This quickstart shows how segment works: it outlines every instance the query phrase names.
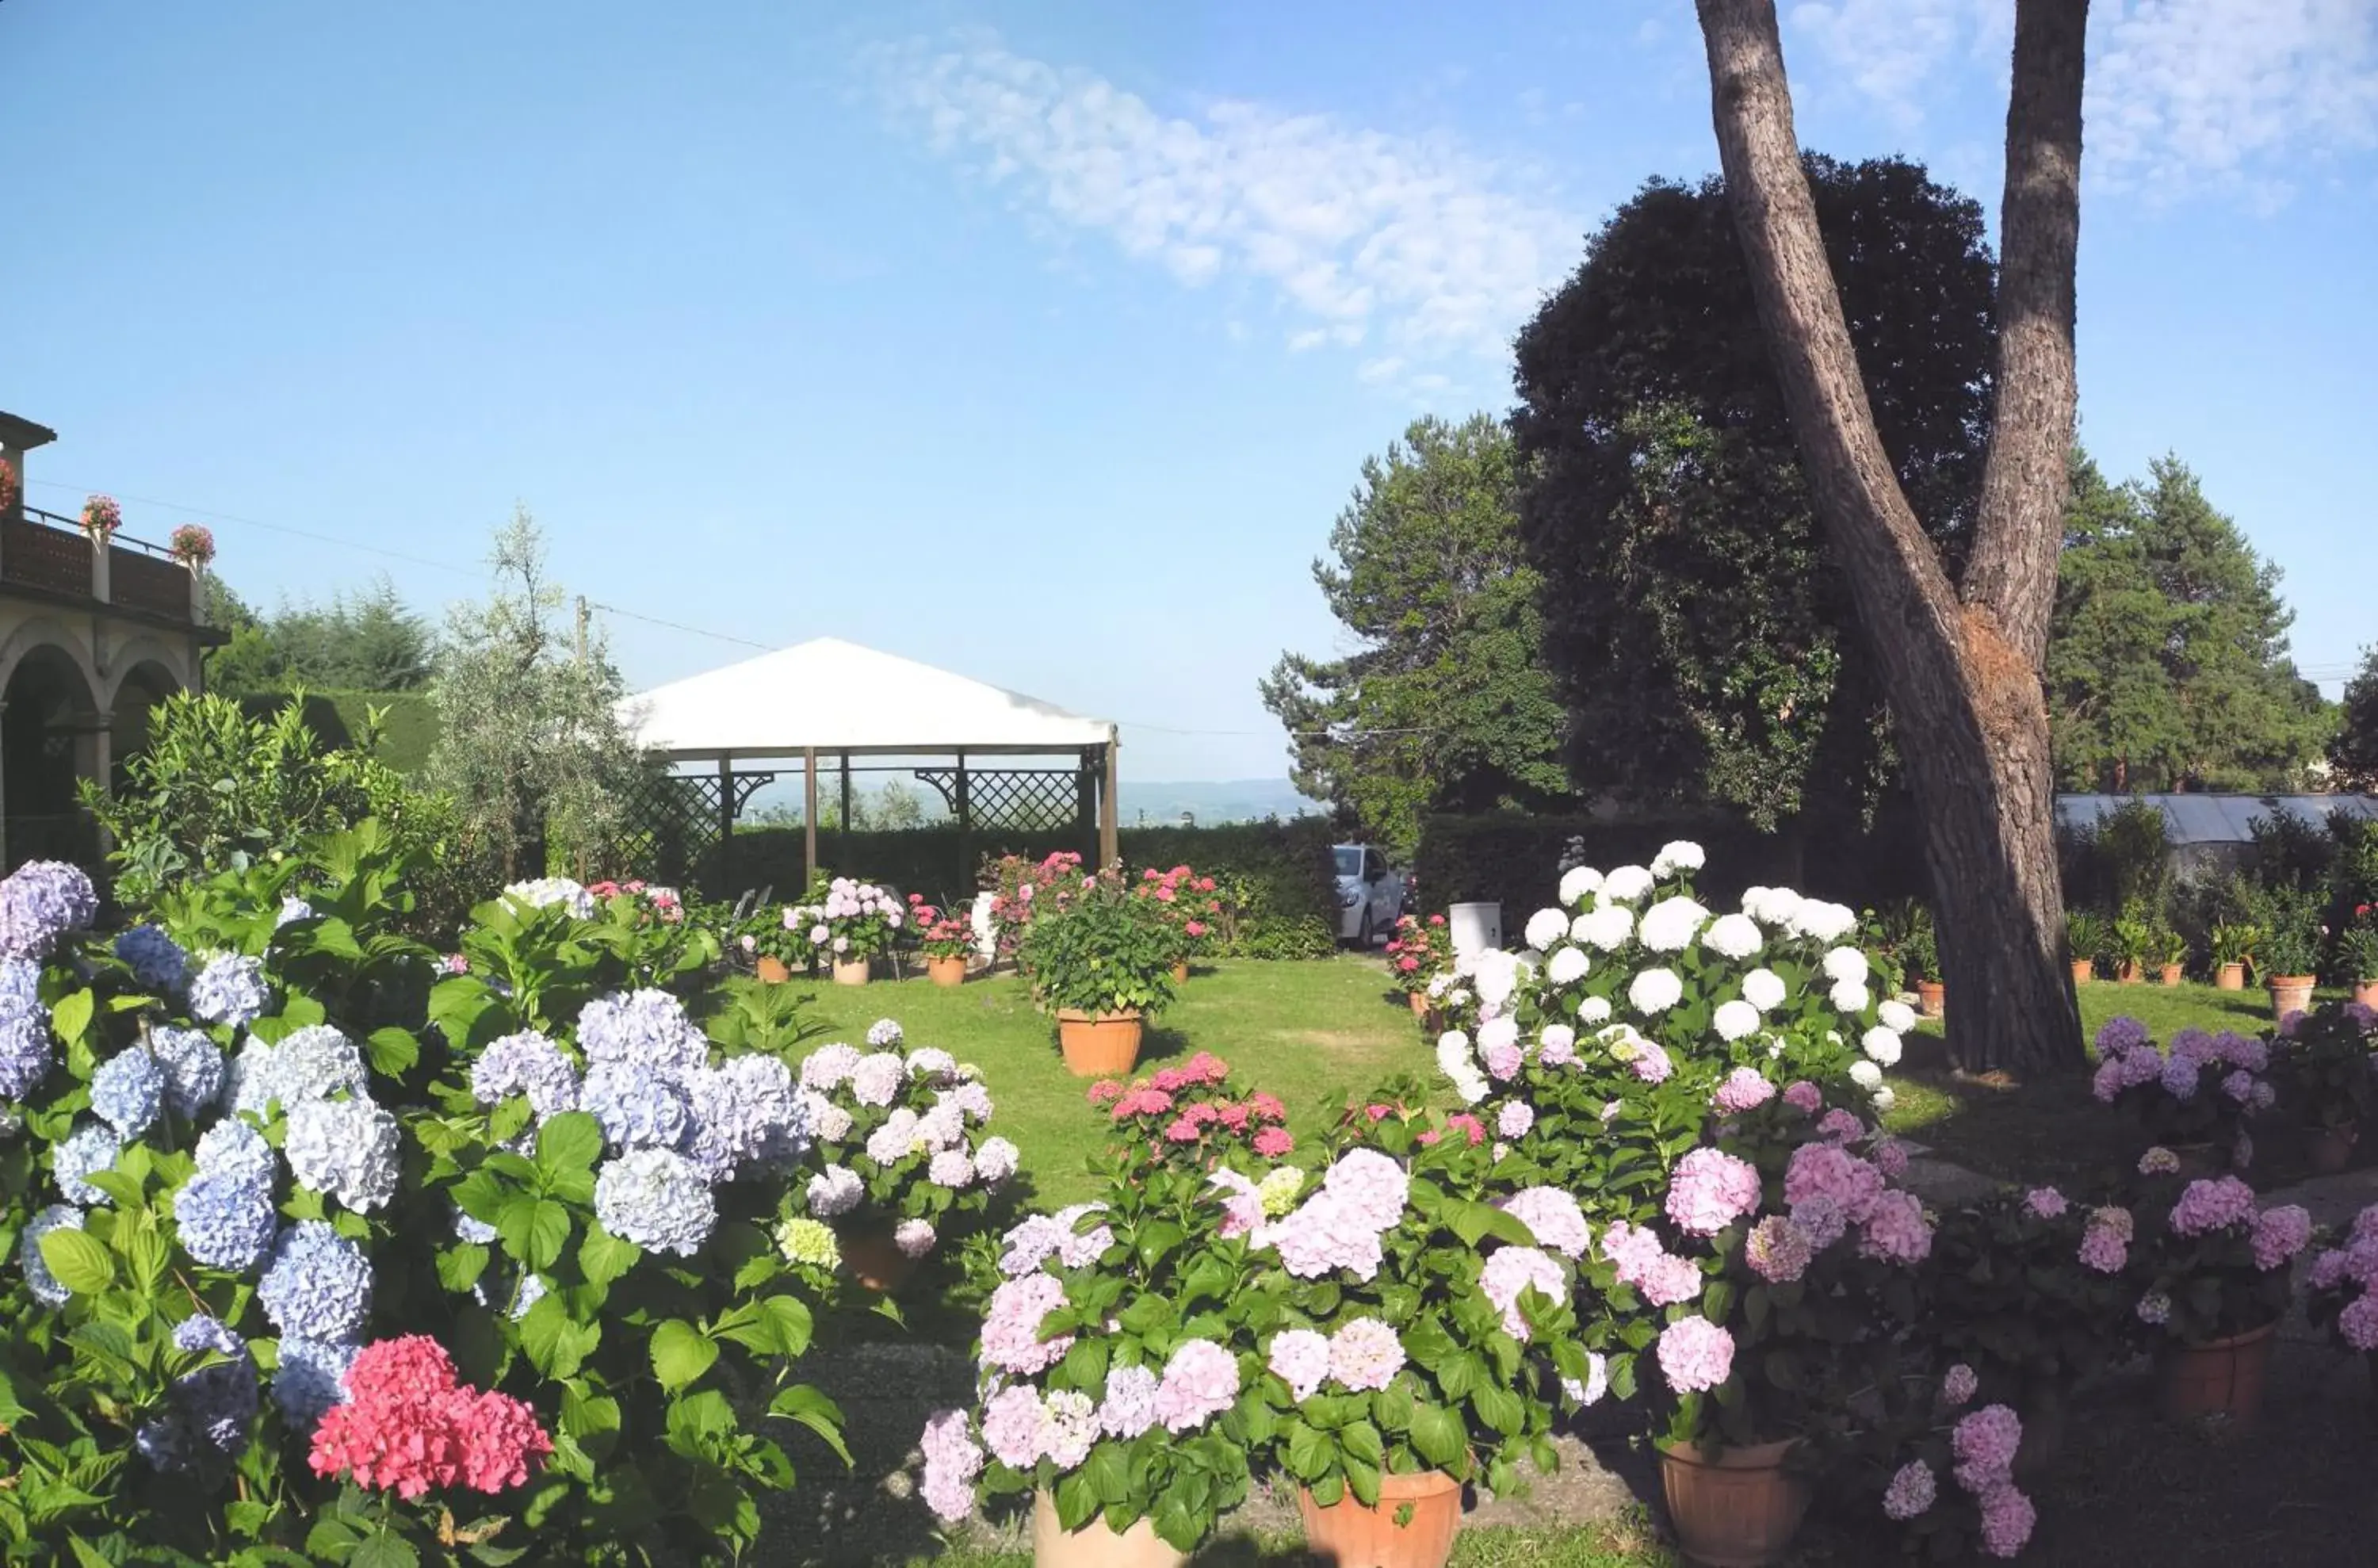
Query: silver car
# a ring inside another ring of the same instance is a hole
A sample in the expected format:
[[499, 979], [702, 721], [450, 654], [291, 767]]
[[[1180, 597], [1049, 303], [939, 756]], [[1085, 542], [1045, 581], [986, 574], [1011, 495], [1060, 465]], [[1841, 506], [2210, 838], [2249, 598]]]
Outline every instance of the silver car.
[[1367, 949], [1392, 929], [1403, 908], [1404, 879], [1393, 872], [1382, 851], [1371, 846], [1343, 844], [1333, 847], [1337, 904], [1337, 936]]

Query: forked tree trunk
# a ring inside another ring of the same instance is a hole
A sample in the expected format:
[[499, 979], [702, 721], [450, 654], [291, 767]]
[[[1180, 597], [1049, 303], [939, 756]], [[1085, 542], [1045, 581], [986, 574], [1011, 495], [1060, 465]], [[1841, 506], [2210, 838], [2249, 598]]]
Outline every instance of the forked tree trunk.
[[1966, 1068], [2036, 1075], [2084, 1060], [2065, 946], [2053, 826], [2053, 779], [2041, 667], [2053, 597], [2074, 409], [2072, 329], [2085, 0], [2018, 0], [2001, 243], [1995, 419], [1971, 560], [1963, 586], [1953, 585], [1904, 497], [1879, 436], [1823, 247], [1798, 150], [1772, 0], [1698, 0], [1711, 76], [1713, 116], [1727, 190], [1811, 490], [1883, 674], [1898, 746], [1925, 824], [1953, 1055]]

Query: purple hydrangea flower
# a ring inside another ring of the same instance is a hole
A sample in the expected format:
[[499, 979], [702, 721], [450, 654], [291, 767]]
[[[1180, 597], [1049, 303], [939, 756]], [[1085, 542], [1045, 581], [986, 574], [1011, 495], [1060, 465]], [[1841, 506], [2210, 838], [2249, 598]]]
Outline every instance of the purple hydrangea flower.
[[360, 1248], [322, 1220], [298, 1221], [282, 1233], [258, 1290], [258, 1297], [275, 1326], [285, 1335], [325, 1341], [351, 1339], [359, 1333], [367, 1317], [372, 1293], [371, 1267]]
[[178, 992], [188, 979], [189, 960], [187, 953], [160, 926], [145, 923], [129, 928], [117, 936], [113, 946], [115, 956], [128, 966], [137, 983], [149, 990], [163, 993]]
[[190, 984], [189, 1004], [192, 1015], [206, 1023], [244, 1027], [260, 1016], [270, 999], [260, 959], [235, 954], [222, 954], [210, 959]]
[[580, 1086], [576, 1067], [553, 1041], [535, 1031], [521, 1031], [492, 1041], [471, 1067], [471, 1086], [474, 1098], [482, 1104], [495, 1105], [515, 1094], [526, 1094], [538, 1123], [579, 1106]]
[[211, 1039], [200, 1031], [164, 1024], [150, 1031], [147, 1048], [164, 1076], [165, 1103], [184, 1119], [193, 1119], [220, 1098], [225, 1076], [224, 1055]]
[[51, 1023], [47, 1013], [36, 1007], [20, 1010], [0, 1011], [0, 1100], [25, 1099], [45, 1078], [55, 1061]]
[[121, 1150], [121, 1140], [111, 1128], [90, 1122], [75, 1129], [68, 1137], [51, 1146], [52, 1173], [62, 1197], [80, 1206], [111, 1205], [113, 1200], [101, 1189], [85, 1180], [90, 1174], [112, 1169]]
[[71, 1292], [54, 1277], [39, 1247], [42, 1236], [58, 1228], [82, 1229], [85, 1224], [82, 1210], [64, 1203], [48, 1206], [33, 1216], [21, 1231], [19, 1240], [20, 1263], [29, 1290], [36, 1301], [52, 1308], [62, 1307], [70, 1299]]
[[581, 1095], [581, 1108], [595, 1116], [608, 1142], [616, 1149], [674, 1148], [685, 1138], [691, 1117], [684, 1094], [675, 1082], [631, 1062], [610, 1061], [595, 1065], [588, 1073]]
[[348, 1400], [343, 1379], [361, 1347], [356, 1340], [318, 1341], [286, 1334], [279, 1341], [277, 1368], [270, 1387], [271, 1397], [291, 1424], [301, 1429], [310, 1429], [327, 1410]]
[[98, 1065], [90, 1081], [91, 1111], [124, 1139], [136, 1138], [153, 1125], [163, 1108], [167, 1085], [164, 1071], [149, 1051], [134, 1044]]
[[89, 876], [78, 867], [60, 861], [30, 861], [0, 882], [0, 955], [35, 960], [46, 958], [65, 935], [89, 927], [98, 912], [98, 898]]

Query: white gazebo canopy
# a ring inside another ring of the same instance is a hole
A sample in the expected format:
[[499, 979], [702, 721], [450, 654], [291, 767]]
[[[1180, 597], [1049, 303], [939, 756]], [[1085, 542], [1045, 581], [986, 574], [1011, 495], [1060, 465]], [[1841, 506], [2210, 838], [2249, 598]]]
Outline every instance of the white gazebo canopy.
[[622, 704], [622, 718], [645, 748], [672, 762], [794, 756], [811, 753], [884, 755], [954, 753], [1048, 755], [1111, 745], [1116, 726], [948, 671], [832, 638], [818, 638], [655, 688]]
[[819, 638], [661, 686], [621, 701], [621, 722], [648, 754], [669, 764], [715, 762], [721, 837], [731, 840], [733, 817], [749, 788], [769, 776], [748, 777], [739, 790], [734, 762], [799, 758], [803, 764], [808, 866], [817, 865], [818, 771], [821, 755], [840, 762], [847, 824], [851, 756], [954, 755], [955, 802], [962, 842], [969, 827], [968, 756], [1074, 755], [1078, 758], [1084, 814], [1096, 789], [1099, 860], [1111, 864], [1117, 855], [1116, 725], [944, 670], [833, 638]]

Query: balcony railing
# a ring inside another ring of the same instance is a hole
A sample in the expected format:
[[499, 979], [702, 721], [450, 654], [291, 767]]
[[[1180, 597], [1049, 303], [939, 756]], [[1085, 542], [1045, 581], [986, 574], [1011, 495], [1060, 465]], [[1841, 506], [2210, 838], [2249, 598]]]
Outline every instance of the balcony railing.
[[78, 520], [24, 506], [20, 515], [0, 521], [0, 585], [19, 585], [85, 598], [178, 621], [202, 623], [202, 594], [198, 574], [164, 549], [118, 535], [108, 545], [103, 573], [91, 538]]

